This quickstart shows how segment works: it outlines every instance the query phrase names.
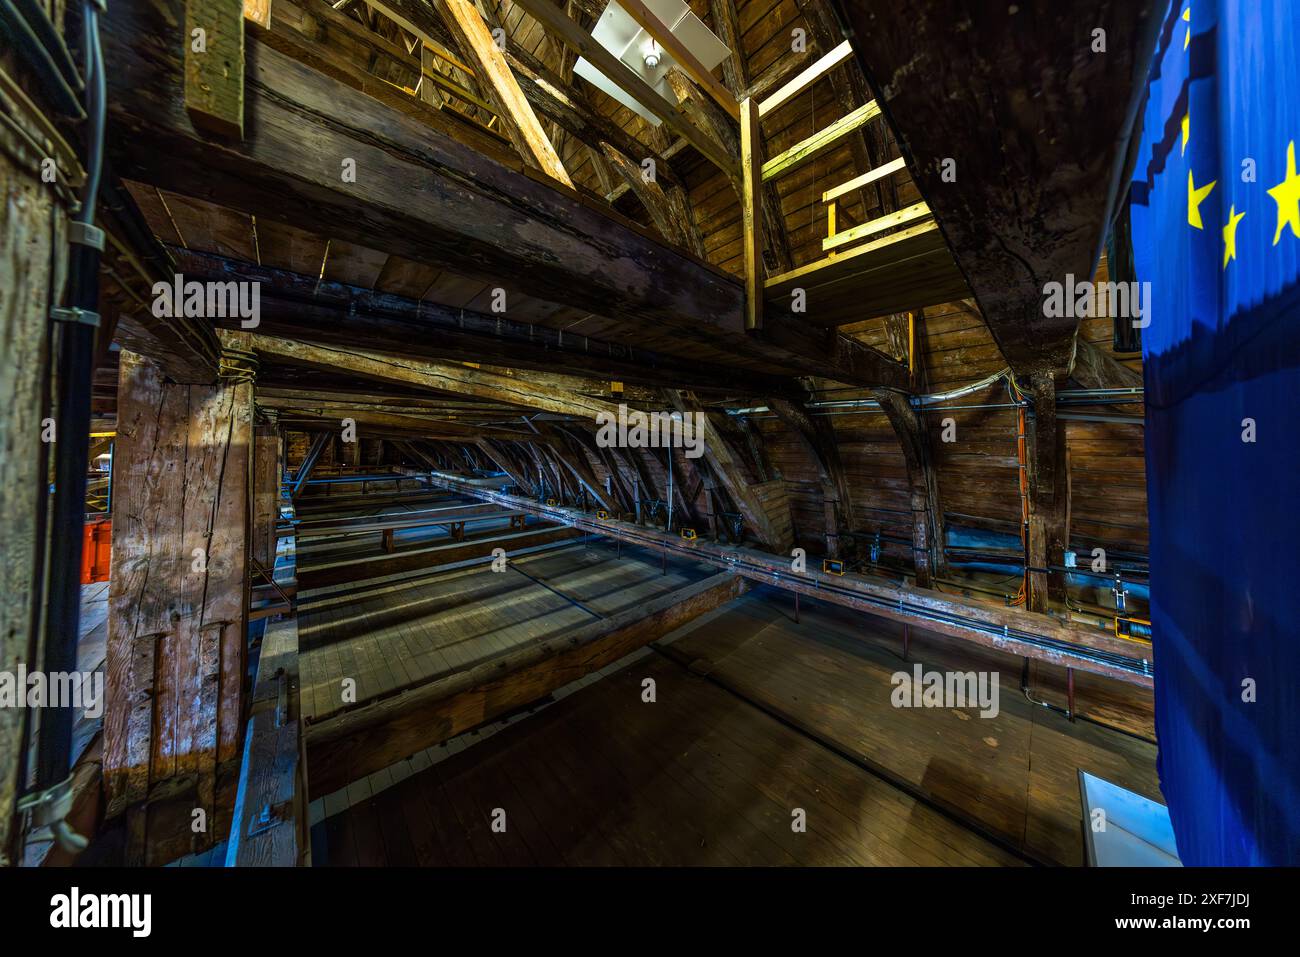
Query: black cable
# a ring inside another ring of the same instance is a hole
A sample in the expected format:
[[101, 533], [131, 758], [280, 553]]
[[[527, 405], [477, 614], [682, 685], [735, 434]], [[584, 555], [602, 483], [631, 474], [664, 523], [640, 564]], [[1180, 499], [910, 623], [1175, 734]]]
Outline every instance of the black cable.
[[[93, 222], [102, 156], [106, 107], [106, 80], [99, 45], [98, 12], [92, 0], [85, 0], [85, 48], [89, 116], [87, 178], [80, 208], [73, 225], [75, 231], [69, 257], [68, 302], [73, 319], [61, 323], [57, 378], [59, 391], [56, 424], [56, 479], [51, 521], [50, 570], [42, 664], [47, 675], [76, 673], [80, 614], [80, 583], [93, 368], [95, 357], [96, 325], [81, 320], [97, 315], [101, 240], [95, 241]], [[45, 710], [38, 738], [37, 789], [45, 790], [62, 782], [70, 775], [74, 710], [68, 701]]]

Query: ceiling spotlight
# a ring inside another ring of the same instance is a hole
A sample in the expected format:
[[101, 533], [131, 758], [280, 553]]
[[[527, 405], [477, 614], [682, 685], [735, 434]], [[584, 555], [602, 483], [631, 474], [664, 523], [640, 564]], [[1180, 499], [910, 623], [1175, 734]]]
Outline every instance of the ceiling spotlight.
[[[666, 76], [676, 61], [615, 0], [611, 0], [592, 31], [592, 38], [621, 61], [654, 90], [670, 102], [677, 102]], [[677, 40], [709, 71], [716, 66], [731, 52], [693, 12], [686, 0], [642, 0], [642, 6], [663, 23]], [[659, 126], [661, 121], [656, 114], [627, 93], [584, 58], [578, 58], [574, 68], [575, 73], [644, 118], [650, 125]]]

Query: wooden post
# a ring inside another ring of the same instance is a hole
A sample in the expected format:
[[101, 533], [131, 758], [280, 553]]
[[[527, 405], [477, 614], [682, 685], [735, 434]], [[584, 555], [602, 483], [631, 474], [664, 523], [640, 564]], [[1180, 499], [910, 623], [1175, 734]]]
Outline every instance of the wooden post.
[[[34, 592], [40, 579], [38, 504], [47, 487], [46, 462], [56, 446], [43, 444], [42, 384], [50, 362], [45, 346], [51, 303], [49, 292], [61, 288], [67, 259], [64, 237], [66, 215], [57, 192], [39, 178], [39, 157], [29, 155], [29, 165], [16, 161], [31, 150], [19, 133], [37, 130], [37, 121], [19, 106], [7, 124], [0, 124], [0, 191], [6, 202], [4, 227], [0, 234], [0, 341], [5, 344], [0, 356], [0, 494], [0, 524], [4, 542], [0, 552], [0, 671], [15, 674], [19, 666], [40, 667], [28, 658]], [[0, 863], [8, 858], [24, 721], [31, 714], [24, 708], [0, 707]], [[66, 437], [71, 442], [87, 442], [86, 435]]]
[[276, 530], [279, 508], [279, 441], [278, 427], [273, 424], [257, 425], [255, 430], [253, 464], [254, 471], [253, 490], [252, 554], [257, 562], [269, 570], [273, 568], [277, 547]]
[[751, 98], [746, 98], [740, 105], [741, 132], [740, 137], [743, 190], [742, 209], [743, 250], [746, 299], [745, 304], [745, 324], [747, 331], [762, 328], [765, 271], [763, 260], [762, 215], [760, 199], [763, 181], [762, 172], [763, 157], [760, 135], [758, 104]]
[[242, 139], [244, 114], [244, 0], [186, 0], [184, 35], [184, 104], [195, 125], [218, 135]]
[[[161, 793], [184, 794], [183, 812], [158, 822], [150, 810], [144, 836], [145, 863], [159, 863], [209, 846], [228, 831], [241, 749], [241, 693], [245, 669], [250, 462], [252, 443], [252, 382], [230, 378], [212, 386], [168, 384], [156, 362], [124, 350], [120, 359], [112, 575], [109, 592], [104, 763], [104, 780], [110, 817]], [[206, 814], [206, 831], [194, 833], [192, 811], [201, 807]]]
[[[1056, 379], [1050, 371], [1031, 376], [1029, 385], [1034, 407], [1029, 443], [1028, 469], [1029, 491], [1028, 556], [1029, 565], [1035, 568], [1062, 567], [1068, 543], [1070, 516], [1070, 494], [1069, 465], [1064, 428], [1056, 416]], [[1047, 612], [1050, 599], [1063, 602], [1066, 596], [1065, 573], [1060, 571], [1029, 573], [1028, 606], [1030, 611]]]

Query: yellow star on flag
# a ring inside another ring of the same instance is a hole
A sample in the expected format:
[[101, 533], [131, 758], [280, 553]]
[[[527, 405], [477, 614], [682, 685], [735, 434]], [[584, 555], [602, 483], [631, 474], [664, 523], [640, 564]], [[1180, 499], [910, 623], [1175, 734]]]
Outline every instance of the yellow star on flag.
[[1224, 244], [1223, 270], [1228, 265], [1229, 261], [1236, 258], [1235, 236], [1238, 224], [1244, 217], [1246, 213], [1236, 214], [1235, 204], [1230, 207], [1230, 214], [1228, 222], [1223, 228], [1222, 232]]
[[1186, 147], [1189, 139], [1190, 127], [1190, 114], [1185, 114], [1181, 122], [1181, 130], [1182, 138], [1180, 155], [1185, 154]]
[[1212, 181], [1207, 185], [1197, 188], [1194, 183], [1192, 172], [1189, 169], [1188, 180], [1188, 221], [1190, 225], [1198, 229], [1203, 229], [1202, 219], [1199, 210], [1199, 205], [1216, 185], [1217, 181]]
[[1278, 205], [1277, 223], [1273, 245], [1278, 245], [1284, 226], [1289, 225], [1294, 236], [1300, 237], [1300, 177], [1297, 173], [1295, 158], [1295, 143], [1293, 139], [1288, 146], [1287, 152], [1286, 175], [1282, 182], [1267, 191]]
[[1184, 10], [1181, 16], [1181, 19], [1189, 24], [1185, 36], [1184, 47], [1185, 51], [1189, 47], [1191, 31], [1190, 30], [1191, 11], [1190, 6]]

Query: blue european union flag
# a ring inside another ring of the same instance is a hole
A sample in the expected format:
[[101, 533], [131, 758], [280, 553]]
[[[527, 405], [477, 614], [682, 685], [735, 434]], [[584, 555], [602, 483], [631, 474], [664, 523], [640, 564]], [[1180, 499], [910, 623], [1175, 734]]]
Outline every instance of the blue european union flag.
[[1295, 154], [1300, 131], [1300, 4], [1293, 0], [1178, 0], [1170, 11], [1157, 44], [1130, 196], [1136, 278], [1152, 282], [1149, 326], [1143, 330], [1156, 718], [1160, 775], [1181, 858], [1188, 865], [1300, 864], [1300, 462], [1297, 397], [1300, 393], [1300, 175]]

